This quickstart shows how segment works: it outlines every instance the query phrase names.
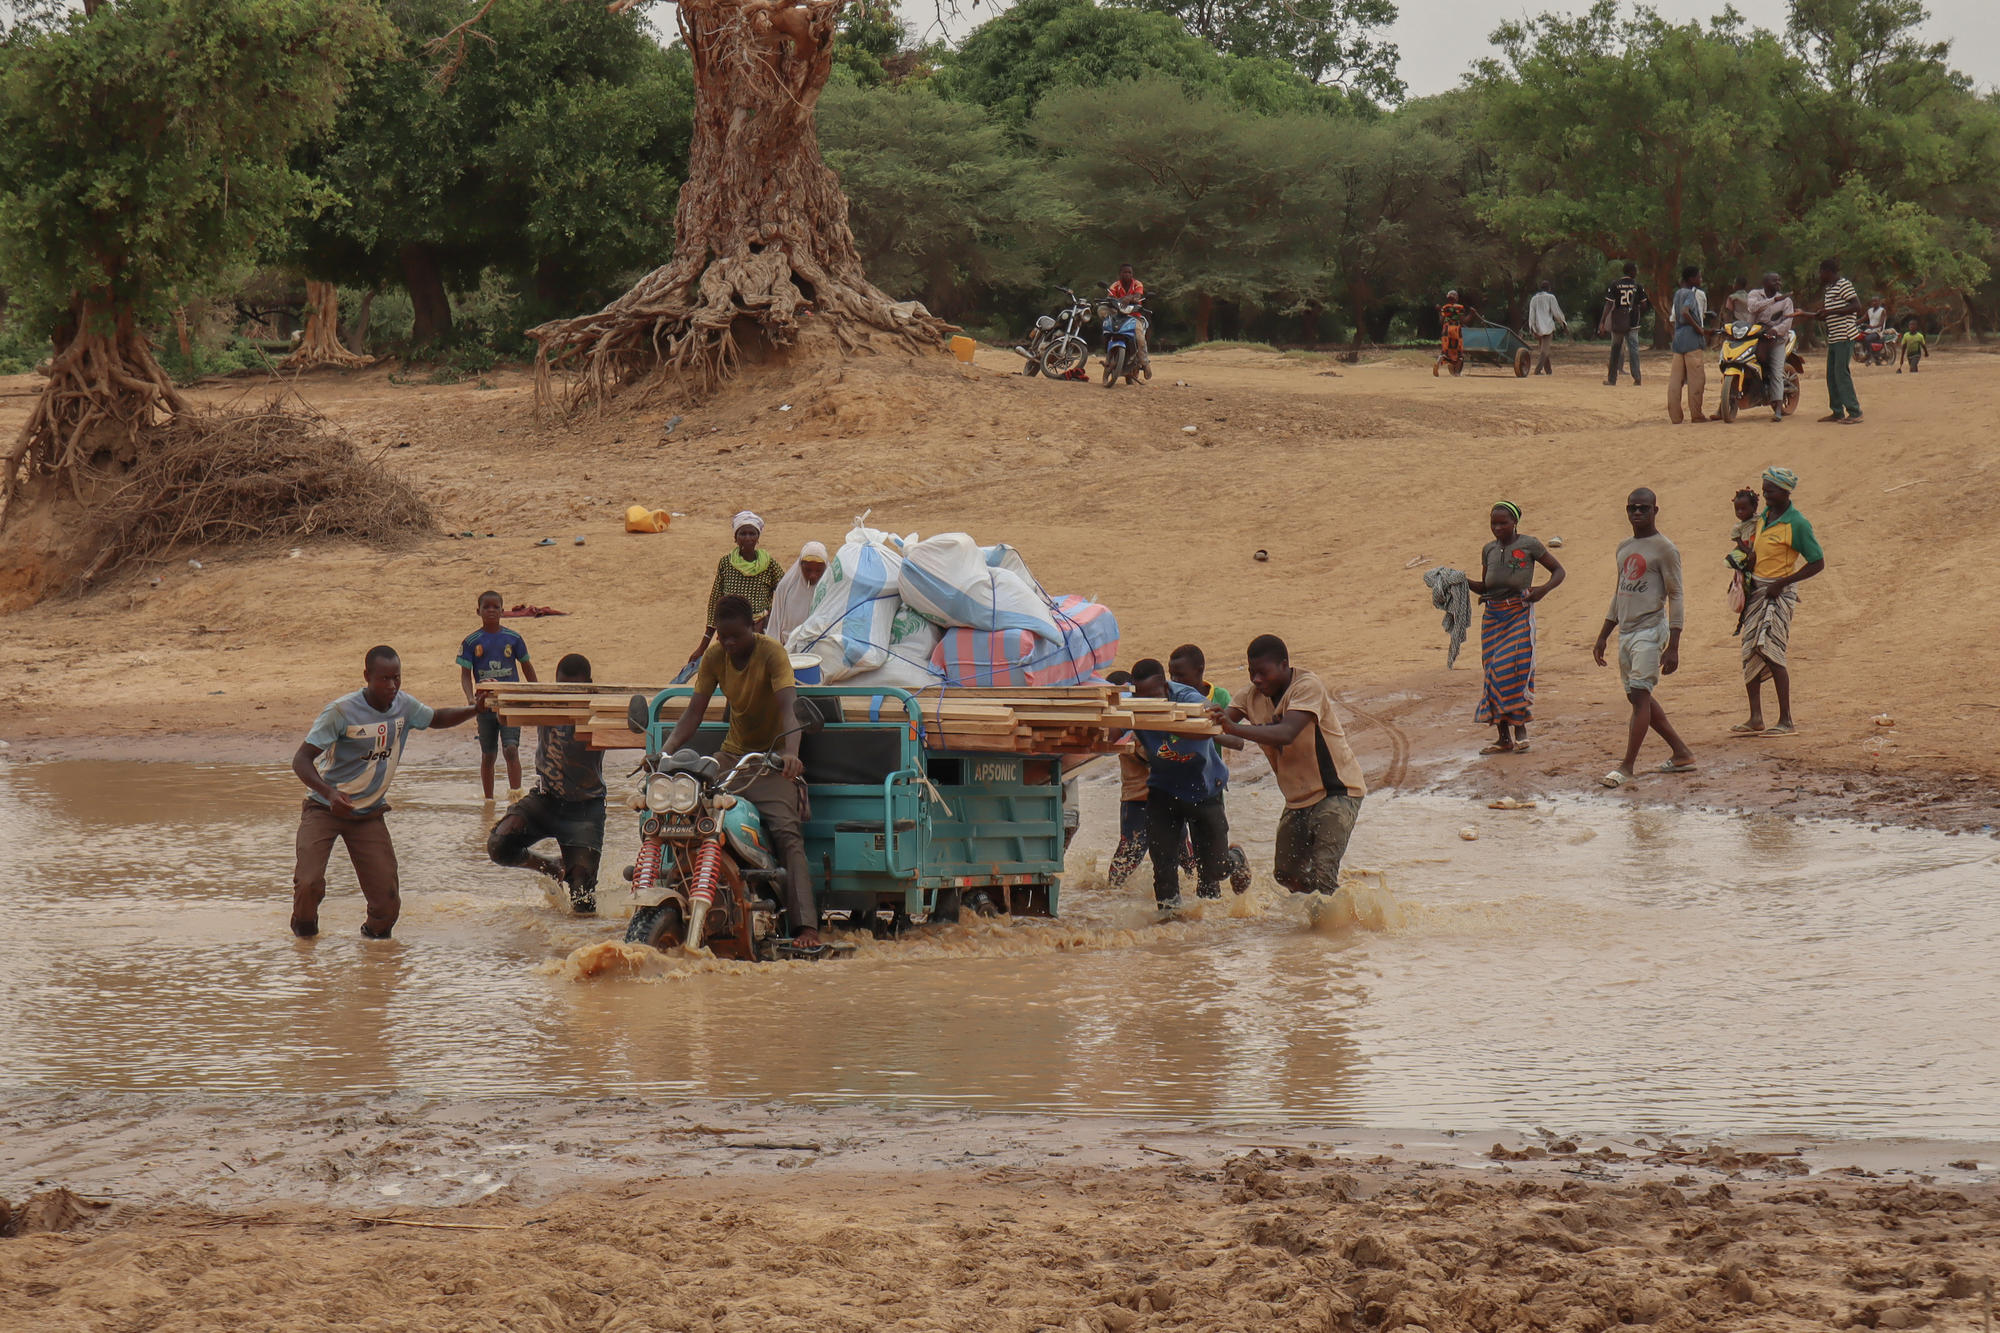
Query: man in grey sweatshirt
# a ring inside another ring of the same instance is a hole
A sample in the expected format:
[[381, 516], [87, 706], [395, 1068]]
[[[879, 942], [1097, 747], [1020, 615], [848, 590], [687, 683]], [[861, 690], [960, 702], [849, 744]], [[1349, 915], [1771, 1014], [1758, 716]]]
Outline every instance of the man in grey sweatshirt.
[[1634, 535], [1621, 543], [1617, 552], [1617, 581], [1608, 613], [1592, 651], [1596, 664], [1605, 666], [1608, 641], [1615, 628], [1619, 635], [1619, 673], [1631, 706], [1626, 749], [1621, 764], [1602, 778], [1603, 785], [1617, 789], [1632, 781], [1638, 756], [1648, 731], [1655, 731], [1670, 747], [1670, 757], [1656, 771], [1663, 773], [1683, 772], [1695, 768], [1695, 759], [1671, 725], [1655, 694], [1661, 675], [1672, 675], [1678, 668], [1683, 616], [1682, 561], [1676, 546], [1657, 529], [1658, 502], [1654, 491], [1642, 487], [1631, 492], [1625, 508]]

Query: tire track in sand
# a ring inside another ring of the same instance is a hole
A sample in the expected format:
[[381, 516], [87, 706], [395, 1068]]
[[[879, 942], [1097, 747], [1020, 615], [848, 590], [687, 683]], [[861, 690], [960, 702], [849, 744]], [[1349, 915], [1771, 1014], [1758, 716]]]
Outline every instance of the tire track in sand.
[[1410, 758], [1410, 746], [1407, 736], [1395, 723], [1343, 700], [1343, 706], [1356, 717], [1381, 729], [1390, 739], [1392, 751], [1389, 765], [1379, 781], [1382, 787], [1400, 787], [1407, 778]]

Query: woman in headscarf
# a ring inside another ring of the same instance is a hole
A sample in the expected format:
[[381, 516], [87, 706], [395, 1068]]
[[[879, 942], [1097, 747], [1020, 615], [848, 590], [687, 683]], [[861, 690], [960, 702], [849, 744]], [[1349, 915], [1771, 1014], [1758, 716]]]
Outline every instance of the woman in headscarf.
[[[1493, 537], [1483, 548], [1481, 579], [1467, 579], [1468, 590], [1481, 595], [1484, 607], [1481, 644], [1483, 688], [1475, 720], [1497, 726], [1499, 739], [1479, 752], [1485, 755], [1528, 751], [1527, 725], [1532, 715], [1535, 640], [1533, 606], [1564, 580], [1566, 571], [1539, 539], [1518, 533], [1521, 508], [1504, 499], [1493, 505], [1488, 518]], [[1534, 568], [1538, 563], [1550, 572], [1550, 580], [1538, 587], [1532, 586]]]
[[805, 543], [795, 564], [781, 579], [773, 595], [769, 634], [782, 644], [809, 616], [817, 587], [827, 568], [828, 556], [825, 546], [819, 541]]
[[713, 640], [715, 611], [722, 598], [729, 595], [741, 596], [750, 604], [754, 626], [759, 633], [765, 630], [771, 613], [773, 598], [785, 571], [779, 561], [758, 546], [764, 527], [763, 519], [748, 510], [737, 513], [731, 523], [736, 546], [719, 560], [707, 604], [704, 634], [699, 645], [687, 661], [690, 669], [696, 665]]

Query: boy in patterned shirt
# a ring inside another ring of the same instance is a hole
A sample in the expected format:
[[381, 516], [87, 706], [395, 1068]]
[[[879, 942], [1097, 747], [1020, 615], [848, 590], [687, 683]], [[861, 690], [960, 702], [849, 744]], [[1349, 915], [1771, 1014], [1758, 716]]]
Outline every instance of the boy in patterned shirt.
[[[500, 624], [503, 600], [499, 592], [490, 590], [481, 593], [476, 601], [482, 627], [463, 639], [456, 661], [461, 670], [461, 686], [468, 705], [475, 702], [475, 685], [538, 680], [524, 640], [518, 632]], [[521, 800], [522, 774], [519, 751], [520, 727], [501, 725], [497, 714], [483, 711], [478, 720], [478, 737], [481, 753], [481, 777], [483, 796], [490, 803], [494, 798], [496, 752], [505, 756], [510, 802]]]
[[301, 938], [311, 938], [319, 932], [318, 912], [326, 891], [326, 870], [334, 842], [344, 840], [368, 909], [360, 933], [370, 939], [388, 939], [400, 912], [398, 864], [384, 818], [390, 808], [386, 798], [410, 730], [454, 727], [483, 712], [480, 705], [434, 710], [401, 691], [401, 663], [393, 647], [372, 647], [364, 657], [364, 687], [327, 704], [292, 759], [292, 770], [308, 790], [297, 835], [291, 930]]

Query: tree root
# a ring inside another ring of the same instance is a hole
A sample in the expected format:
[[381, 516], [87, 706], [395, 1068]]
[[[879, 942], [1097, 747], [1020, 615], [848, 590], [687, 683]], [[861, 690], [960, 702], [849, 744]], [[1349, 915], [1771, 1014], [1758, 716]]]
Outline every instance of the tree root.
[[12, 497], [24, 482], [38, 476], [56, 476], [81, 500], [85, 475], [92, 470], [131, 464], [139, 458], [150, 436], [189, 407], [153, 356], [150, 342], [133, 327], [128, 314], [118, 319], [110, 331], [93, 328], [89, 309], [82, 309], [68, 338], [58, 337], [59, 347], [47, 365], [48, 380], [25, 425], [0, 461], [0, 525], [4, 525]]

